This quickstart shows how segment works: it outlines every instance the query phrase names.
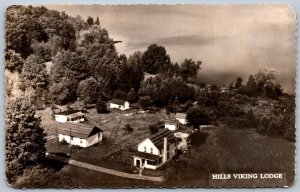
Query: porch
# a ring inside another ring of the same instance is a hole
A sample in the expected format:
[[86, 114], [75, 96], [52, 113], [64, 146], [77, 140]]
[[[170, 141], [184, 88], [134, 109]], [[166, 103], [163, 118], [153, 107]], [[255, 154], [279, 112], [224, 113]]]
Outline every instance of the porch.
[[134, 165], [138, 168], [142, 168], [142, 167], [150, 169], [156, 169], [162, 165], [162, 158], [161, 156], [148, 153], [141, 152], [137, 152], [135, 153], [137, 154], [133, 155], [134, 159]]

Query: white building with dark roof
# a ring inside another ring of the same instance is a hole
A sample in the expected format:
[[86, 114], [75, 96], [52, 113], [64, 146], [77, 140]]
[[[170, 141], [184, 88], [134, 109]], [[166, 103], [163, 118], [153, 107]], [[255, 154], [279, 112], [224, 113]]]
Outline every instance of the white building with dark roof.
[[88, 125], [80, 123], [70, 123], [66, 122], [68, 123], [57, 123], [57, 130], [59, 141], [60, 142], [66, 142], [70, 144], [70, 145], [74, 145], [86, 148], [102, 141], [102, 135], [103, 129], [102, 131], [99, 127], [92, 125]]
[[134, 161], [134, 165], [139, 168], [157, 169], [159, 167], [171, 159], [176, 155], [176, 139], [173, 132], [167, 129], [164, 129], [155, 134], [151, 135], [138, 144], [138, 148], [137, 152], [133, 155]]
[[63, 123], [70, 122], [77, 123], [82, 122], [86, 119], [84, 119], [84, 114], [79, 110], [68, 110], [70, 111], [66, 111], [55, 113], [55, 121]]
[[179, 127], [179, 125], [177, 121], [175, 120], [165, 120], [165, 127], [164, 125], [165, 129], [170, 129], [168, 130], [174, 131], [178, 129]]
[[122, 110], [126, 110], [130, 108], [130, 103], [127, 101], [120, 99], [111, 99], [113, 100], [109, 101], [109, 108], [114, 109], [118, 109], [124, 111]]

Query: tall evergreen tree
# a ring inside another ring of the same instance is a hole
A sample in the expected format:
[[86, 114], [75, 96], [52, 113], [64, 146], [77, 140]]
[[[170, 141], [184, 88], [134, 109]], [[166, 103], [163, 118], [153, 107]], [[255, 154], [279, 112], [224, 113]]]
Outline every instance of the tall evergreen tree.
[[98, 16], [97, 17], [95, 24], [96, 25], [100, 25], [100, 22]]
[[250, 75], [246, 84], [245, 89], [247, 90], [245, 90], [247, 95], [250, 96], [255, 96], [257, 95], [256, 92], [257, 83], [256, 82], [253, 75]]

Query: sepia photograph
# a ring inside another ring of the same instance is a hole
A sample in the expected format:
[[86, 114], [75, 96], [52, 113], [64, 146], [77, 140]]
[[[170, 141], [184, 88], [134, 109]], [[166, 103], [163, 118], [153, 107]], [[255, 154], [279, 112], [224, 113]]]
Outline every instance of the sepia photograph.
[[36, 5], [12, 5], [6, 8], [5, 23], [5, 149], [6, 183], [13, 188], [180, 188], [293, 187], [295, 176], [295, 134], [296, 14], [291, 6], [283, 4], [243, 4], [144, 5], [40, 4]]

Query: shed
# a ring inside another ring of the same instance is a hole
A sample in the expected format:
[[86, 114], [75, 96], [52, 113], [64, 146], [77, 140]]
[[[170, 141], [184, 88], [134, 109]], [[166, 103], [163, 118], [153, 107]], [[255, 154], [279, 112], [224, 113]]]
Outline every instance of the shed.
[[82, 122], [86, 119], [84, 119], [84, 114], [79, 110], [69, 110], [67, 111], [66, 111], [55, 113], [55, 121], [63, 123], [68, 122], [72, 122], [77, 123]]
[[187, 121], [186, 116], [188, 116], [184, 113], [176, 113], [175, 117], [177, 121], [178, 120], [181, 124], [186, 125], [187, 123]]
[[174, 120], [165, 120], [165, 128], [170, 130], [173, 131], [177, 130], [179, 127], [178, 122]]
[[109, 108], [114, 109], [118, 109], [124, 111], [122, 110], [126, 110], [130, 108], [130, 105], [129, 107], [130, 103], [129, 102], [121, 99], [117, 99], [115, 98], [110, 101], [109, 102]]

